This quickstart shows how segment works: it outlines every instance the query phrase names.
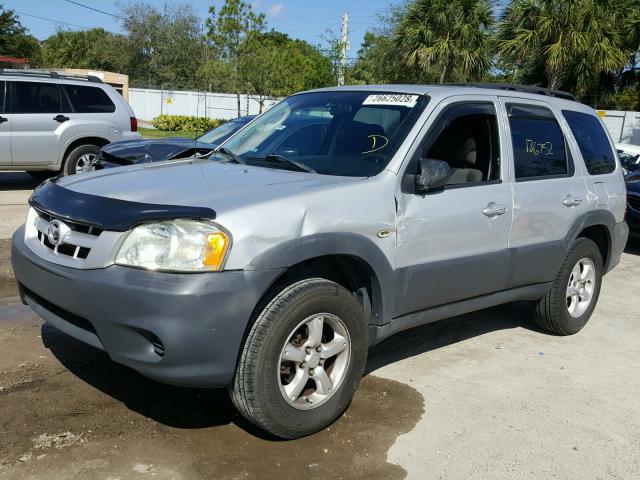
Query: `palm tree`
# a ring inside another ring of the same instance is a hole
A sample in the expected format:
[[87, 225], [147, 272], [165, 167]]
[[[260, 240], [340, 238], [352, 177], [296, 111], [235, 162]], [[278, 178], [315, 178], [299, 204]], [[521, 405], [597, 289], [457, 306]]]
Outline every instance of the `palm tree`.
[[470, 78], [477, 78], [486, 73], [491, 65], [491, 54], [488, 47], [494, 18], [489, 0], [416, 0], [407, 7], [400, 21], [396, 34], [396, 44], [400, 54], [407, 65], [420, 67], [426, 71], [436, 69], [439, 73], [440, 84], [453, 79], [465, 81]]
[[597, 92], [600, 78], [608, 73], [623, 69], [631, 57], [631, 52], [637, 49], [637, 44], [632, 48], [625, 32], [627, 19], [634, 8], [640, 8], [638, 0], [513, 0], [506, 9], [499, 24], [496, 41], [497, 52], [506, 63], [511, 64], [520, 75], [531, 63], [543, 67], [549, 88], [555, 89], [565, 85], [578, 93]]

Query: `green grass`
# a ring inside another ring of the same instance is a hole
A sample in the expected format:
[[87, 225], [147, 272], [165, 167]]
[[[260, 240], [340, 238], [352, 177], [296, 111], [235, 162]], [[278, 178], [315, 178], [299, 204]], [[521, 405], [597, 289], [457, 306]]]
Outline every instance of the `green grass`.
[[144, 128], [138, 128], [138, 132], [142, 135], [143, 138], [153, 139], [154, 138], [180, 137], [184, 137], [194, 139], [195, 137], [194, 133], [183, 131], [164, 131], [152, 129]]

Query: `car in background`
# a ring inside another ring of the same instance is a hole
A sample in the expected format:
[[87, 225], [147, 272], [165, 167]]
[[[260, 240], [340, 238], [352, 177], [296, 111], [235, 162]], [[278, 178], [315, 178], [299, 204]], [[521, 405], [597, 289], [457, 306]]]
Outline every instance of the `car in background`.
[[137, 120], [131, 107], [115, 89], [94, 76], [67, 75], [53, 71], [35, 70], [16, 70], [0, 69], [0, 168], [4, 170], [21, 170], [41, 179], [58, 174], [69, 175], [88, 170], [103, 146], [111, 142], [141, 138], [137, 131]]
[[616, 149], [621, 162], [627, 190], [627, 207], [626, 220], [628, 224], [630, 232], [630, 236], [636, 237], [640, 237], [640, 146], [629, 144], [616, 144]]
[[195, 140], [183, 137], [156, 139], [142, 139], [116, 142], [104, 146], [95, 161], [94, 166], [96, 170], [126, 165], [191, 157], [197, 155], [203, 156], [211, 152], [240, 129], [254, 119], [256, 115], [247, 115], [230, 120], [219, 126], [206, 132]]
[[640, 170], [640, 146], [629, 144], [616, 144], [616, 149], [622, 165], [625, 176], [637, 170]]

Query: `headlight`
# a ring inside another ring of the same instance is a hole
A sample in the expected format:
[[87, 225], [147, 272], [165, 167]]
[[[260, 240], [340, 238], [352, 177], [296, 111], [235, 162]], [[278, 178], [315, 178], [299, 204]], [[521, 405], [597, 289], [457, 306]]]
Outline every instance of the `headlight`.
[[174, 220], [140, 225], [128, 233], [116, 256], [115, 263], [120, 265], [140, 267], [155, 270], [180, 271], [184, 272], [209, 271], [218, 271], [222, 269], [229, 247], [231, 240], [228, 234], [212, 223], [204, 221], [186, 220]]

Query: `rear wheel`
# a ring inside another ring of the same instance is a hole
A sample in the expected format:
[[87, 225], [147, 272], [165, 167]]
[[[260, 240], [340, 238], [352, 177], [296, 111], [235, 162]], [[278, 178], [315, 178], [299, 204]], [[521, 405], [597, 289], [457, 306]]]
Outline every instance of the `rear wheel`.
[[538, 325], [551, 332], [560, 335], [570, 335], [578, 332], [585, 326], [592, 314], [598, 299], [601, 285], [603, 266], [603, 259], [597, 246], [592, 240], [585, 238], [579, 238], [574, 241], [562, 266], [548, 294], [537, 303], [535, 310], [535, 319]]
[[82, 145], [72, 150], [67, 156], [64, 163], [63, 174], [66, 175], [73, 175], [79, 173], [85, 173], [94, 170], [93, 162], [95, 161], [100, 151], [100, 147], [93, 145]]
[[324, 279], [314, 278], [300, 281], [286, 287], [271, 300], [258, 317], [247, 338], [230, 391], [233, 402], [242, 415], [257, 426], [281, 438], [295, 438], [316, 432], [333, 422], [348, 406], [363, 374], [368, 350], [367, 324], [362, 309], [351, 293], [336, 283]]

